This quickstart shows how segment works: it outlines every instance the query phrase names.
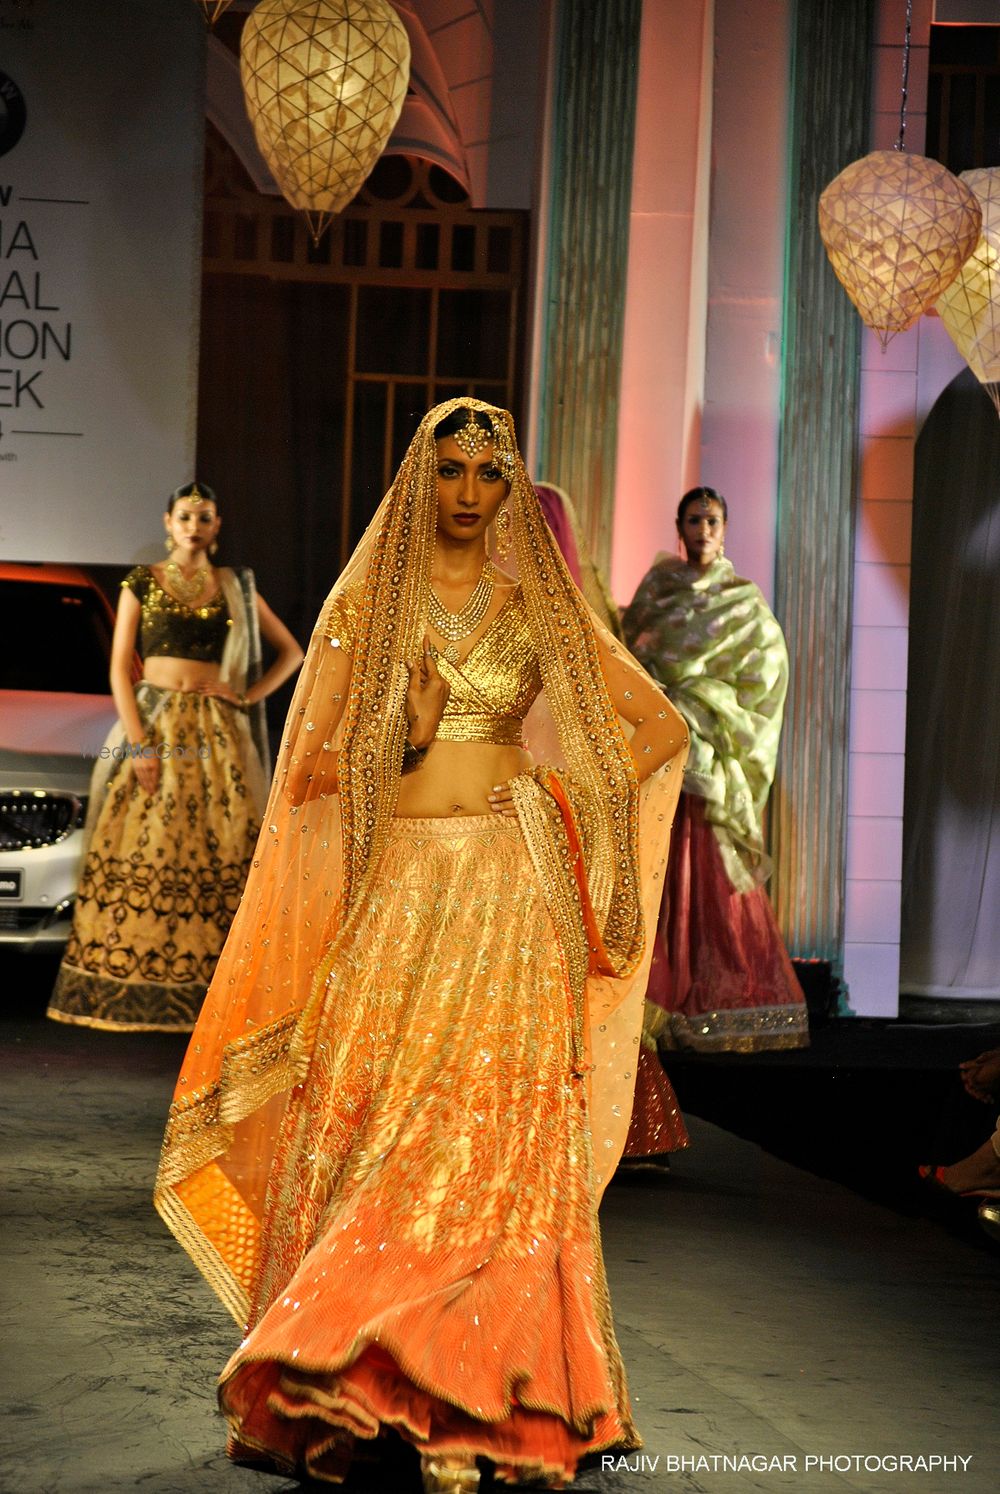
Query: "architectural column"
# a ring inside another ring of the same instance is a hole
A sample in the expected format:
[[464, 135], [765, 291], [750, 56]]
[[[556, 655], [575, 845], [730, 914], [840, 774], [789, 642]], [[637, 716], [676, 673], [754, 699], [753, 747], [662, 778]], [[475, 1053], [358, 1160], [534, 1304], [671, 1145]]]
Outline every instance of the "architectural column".
[[709, 212], [713, 106], [713, 0], [645, 0], [642, 16], [621, 376], [612, 585], [616, 598], [627, 603], [657, 551], [676, 546], [674, 516], [679, 495], [699, 480], [702, 408], [705, 396], [706, 315], [709, 267]]
[[534, 474], [563, 486], [576, 502], [586, 538], [599, 565], [608, 566], [612, 527], [640, 23], [642, 0], [558, 0], [554, 22], [546, 194], [540, 237], [545, 255], [538, 314]]
[[778, 458], [781, 400], [781, 349], [787, 215], [791, 8], [788, 0], [715, 0], [714, 72], [711, 146], [712, 174], [705, 389], [700, 465], [694, 480], [707, 483], [725, 494], [731, 511], [725, 548], [738, 573], [756, 581], [772, 604], [775, 561]]

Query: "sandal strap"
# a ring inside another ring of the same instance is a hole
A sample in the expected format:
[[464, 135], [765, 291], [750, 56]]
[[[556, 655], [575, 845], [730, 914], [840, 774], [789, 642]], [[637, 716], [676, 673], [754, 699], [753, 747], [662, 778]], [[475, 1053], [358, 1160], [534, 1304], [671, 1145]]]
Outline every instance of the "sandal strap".
[[421, 1464], [425, 1494], [476, 1494], [480, 1483], [480, 1473], [477, 1467], [451, 1467], [431, 1457], [421, 1458]]

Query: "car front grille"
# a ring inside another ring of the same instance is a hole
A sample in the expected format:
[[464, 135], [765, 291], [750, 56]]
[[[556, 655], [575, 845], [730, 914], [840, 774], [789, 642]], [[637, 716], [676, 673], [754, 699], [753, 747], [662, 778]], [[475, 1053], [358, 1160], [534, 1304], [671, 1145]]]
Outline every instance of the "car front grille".
[[30, 931], [41, 926], [49, 916], [50, 909], [6, 907], [0, 904], [0, 934]]
[[17, 851], [35, 849], [55, 844], [84, 822], [85, 803], [72, 794], [34, 790], [7, 790], [0, 793], [0, 851]]

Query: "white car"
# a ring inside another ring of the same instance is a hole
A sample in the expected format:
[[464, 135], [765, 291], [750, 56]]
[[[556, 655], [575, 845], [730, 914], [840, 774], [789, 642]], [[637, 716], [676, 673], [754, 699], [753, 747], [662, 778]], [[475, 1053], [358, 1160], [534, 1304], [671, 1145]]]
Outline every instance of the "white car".
[[0, 563], [0, 635], [6, 644], [0, 656], [0, 949], [13, 946], [28, 951], [58, 948], [68, 937], [84, 845], [83, 831], [91, 770], [116, 717], [108, 676], [114, 613], [102, 590], [84, 571], [66, 566]]

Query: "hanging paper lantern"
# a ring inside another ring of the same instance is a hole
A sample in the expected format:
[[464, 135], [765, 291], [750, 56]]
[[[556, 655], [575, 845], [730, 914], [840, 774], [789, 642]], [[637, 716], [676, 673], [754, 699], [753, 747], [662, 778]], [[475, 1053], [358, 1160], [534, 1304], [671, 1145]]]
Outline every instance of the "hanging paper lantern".
[[982, 168], [963, 172], [960, 179], [974, 192], [982, 210], [982, 232], [977, 244], [955, 279], [936, 304], [936, 309], [949, 334], [976, 377], [981, 381], [1000, 413], [1000, 168]]
[[851, 163], [829, 184], [819, 199], [820, 232], [834, 271], [864, 320], [877, 333], [884, 348], [893, 335], [910, 327], [954, 279], [978, 240], [982, 216], [974, 192], [941, 164], [922, 156], [884, 149]]
[[208, 23], [213, 26], [222, 13], [229, 8], [233, 0], [197, 0], [205, 13]]
[[384, 0], [261, 0], [245, 22], [241, 46], [241, 75], [247, 107], [259, 148], [287, 201], [305, 213], [317, 241], [333, 216], [351, 201], [380, 156], [399, 117], [408, 87], [410, 51], [407, 33], [394, 8]]

